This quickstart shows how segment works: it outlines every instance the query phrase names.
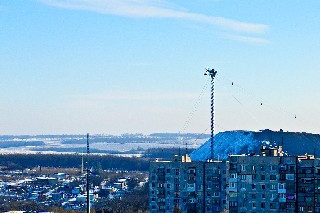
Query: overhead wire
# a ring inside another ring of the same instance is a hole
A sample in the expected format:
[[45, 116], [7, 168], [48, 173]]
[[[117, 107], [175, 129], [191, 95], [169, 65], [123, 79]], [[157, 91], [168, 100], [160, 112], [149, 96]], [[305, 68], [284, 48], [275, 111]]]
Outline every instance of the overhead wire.
[[[273, 111], [277, 111], [284, 115], [288, 116], [289, 118], [294, 119], [304, 120], [301, 116], [298, 117], [296, 113], [291, 112], [291, 111], [284, 107], [276, 107], [271, 104], [260, 96], [258, 96], [252, 92], [249, 91], [240, 85], [236, 82], [229, 79], [224, 76], [219, 75], [216, 79], [222, 82], [221, 86], [231, 85], [231, 92], [230, 96], [232, 97], [234, 101], [241, 105], [244, 110], [257, 124], [261, 124], [261, 120], [256, 117], [250, 110], [247, 110], [245, 104], [244, 105], [239, 97], [243, 96], [247, 98], [251, 101], [258, 107], [263, 107], [263, 109], [267, 108]], [[209, 85], [210, 79], [208, 78], [199, 95], [194, 105], [192, 110], [189, 114], [183, 126], [182, 131], [179, 132], [179, 135], [186, 132], [198, 109], [204, 95]], [[195, 143], [206, 133], [209, 128], [208, 126], [205, 131], [200, 134], [194, 141], [193, 143]], [[214, 124], [221, 129], [227, 130], [225, 128], [218, 124]], [[182, 143], [184, 140], [182, 137], [181, 139]]]
[[[297, 114], [295, 113], [290, 112], [290, 111], [283, 107], [275, 107], [267, 101], [261, 97], [257, 97], [257, 96], [240, 85], [234, 81], [231, 80], [223, 76], [221, 79], [220, 78], [216, 80], [223, 80], [221, 81], [226, 80], [228, 85], [232, 85], [231, 86], [236, 88], [238, 90], [235, 92], [238, 92], [242, 94], [244, 96], [248, 98], [252, 101], [254, 101], [257, 105], [264, 106], [272, 110], [281, 112], [282, 114], [286, 114], [288, 117], [293, 118], [297, 118]], [[232, 92], [234, 92], [233, 90]]]

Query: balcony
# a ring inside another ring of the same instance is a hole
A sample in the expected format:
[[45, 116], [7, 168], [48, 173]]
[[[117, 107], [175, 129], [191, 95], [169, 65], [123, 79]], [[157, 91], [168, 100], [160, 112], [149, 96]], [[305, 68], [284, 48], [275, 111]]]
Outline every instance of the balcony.
[[229, 182], [237, 182], [237, 179], [235, 178], [229, 178]]
[[195, 186], [189, 186], [191, 187], [187, 187], [187, 191], [189, 192], [194, 191], [196, 190]]
[[286, 189], [278, 189], [278, 193], [285, 194], [286, 193]]
[[279, 198], [279, 202], [282, 203], [286, 202], [286, 198]]

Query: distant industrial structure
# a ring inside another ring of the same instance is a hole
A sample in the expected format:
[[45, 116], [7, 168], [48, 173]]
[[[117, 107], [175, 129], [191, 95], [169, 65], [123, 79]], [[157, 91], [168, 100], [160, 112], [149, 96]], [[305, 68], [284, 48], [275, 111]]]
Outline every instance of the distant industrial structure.
[[316, 159], [314, 155], [294, 156], [285, 156], [281, 146], [274, 148], [263, 146], [260, 151], [260, 154], [238, 155], [230, 155], [226, 161], [216, 161], [214, 158], [214, 79], [217, 73], [214, 69], [206, 69], [205, 75], [211, 76], [211, 139], [210, 154], [205, 161], [194, 161], [187, 155], [177, 155], [170, 161], [164, 161], [158, 160], [150, 163], [149, 177], [150, 213], [164, 213], [179, 212], [194, 213], [198, 212], [209, 213], [216, 213], [225, 212], [229, 213], [264, 212], [320, 212], [320, 159]]

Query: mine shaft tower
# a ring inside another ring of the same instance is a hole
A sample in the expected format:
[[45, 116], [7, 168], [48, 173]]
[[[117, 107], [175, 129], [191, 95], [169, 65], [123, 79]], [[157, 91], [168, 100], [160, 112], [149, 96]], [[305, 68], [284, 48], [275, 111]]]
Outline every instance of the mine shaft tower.
[[205, 73], [203, 74], [205, 75], [209, 75], [211, 79], [211, 139], [210, 137], [211, 143], [210, 147], [211, 149], [211, 154], [209, 158], [209, 159], [213, 161], [214, 159], [214, 81], [216, 74], [217, 76], [217, 72], [216, 70], [207, 68]]

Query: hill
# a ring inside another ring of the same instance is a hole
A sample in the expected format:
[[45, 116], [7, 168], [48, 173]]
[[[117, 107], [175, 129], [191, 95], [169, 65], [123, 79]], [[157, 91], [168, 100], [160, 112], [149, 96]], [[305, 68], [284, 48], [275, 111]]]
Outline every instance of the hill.
[[[279, 131], [272, 131], [267, 129], [260, 131], [256, 132], [252, 131], [230, 131], [218, 133], [215, 137], [214, 150], [216, 158], [225, 159], [227, 158], [229, 154], [239, 154], [260, 153], [260, 149], [262, 145], [267, 145], [271, 147], [283, 145], [283, 149], [286, 154], [291, 155], [303, 155], [306, 153], [312, 154], [315, 153], [317, 158], [320, 154], [320, 135], [303, 132], [285, 132], [281, 130]], [[191, 158], [194, 160], [204, 161], [206, 159], [210, 156], [210, 139], [197, 149], [190, 154]]]

